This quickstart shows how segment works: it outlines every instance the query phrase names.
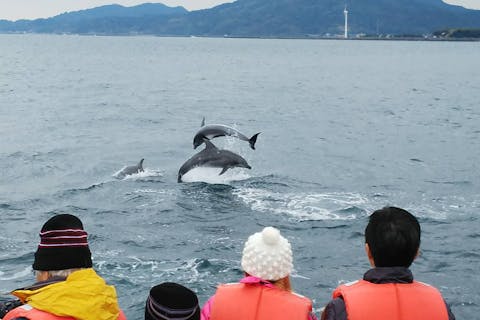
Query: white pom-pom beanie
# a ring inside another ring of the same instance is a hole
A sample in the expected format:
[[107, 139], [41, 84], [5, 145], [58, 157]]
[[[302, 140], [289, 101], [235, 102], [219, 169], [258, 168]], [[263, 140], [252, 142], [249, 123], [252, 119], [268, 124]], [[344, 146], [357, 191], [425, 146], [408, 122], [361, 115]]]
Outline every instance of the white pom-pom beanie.
[[285, 277], [290, 274], [293, 268], [291, 244], [281, 235], [278, 229], [271, 227], [266, 227], [260, 232], [254, 234], [249, 237], [244, 246], [241, 264], [244, 271], [250, 275], [261, 278], [264, 280], [270, 280], [275, 281]]

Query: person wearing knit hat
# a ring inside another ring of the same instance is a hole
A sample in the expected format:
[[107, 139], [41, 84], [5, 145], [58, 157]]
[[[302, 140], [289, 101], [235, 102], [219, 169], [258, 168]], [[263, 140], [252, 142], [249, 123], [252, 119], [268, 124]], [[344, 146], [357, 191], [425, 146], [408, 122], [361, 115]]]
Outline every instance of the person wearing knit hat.
[[80, 219], [72, 214], [59, 214], [48, 220], [43, 226], [39, 234], [40, 238], [32, 267], [35, 272], [37, 282], [31, 286], [13, 291], [12, 294], [17, 297], [22, 305], [10, 311], [4, 316], [3, 320], [9, 320], [19, 318], [35, 319], [92, 320], [96, 319], [121, 320], [127, 319], [118, 305], [116, 292], [114, 287], [107, 284], [92, 268], [91, 254], [88, 243], [88, 236]]
[[145, 320], [200, 320], [200, 308], [198, 304], [198, 299], [195, 293], [189, 289], [177, 283], [166, 282], [153, 287], [151, 289], [145, 305]]
[[265, 320], [269, 319], [284, 320], [317, 320], [313, 313], [311, 300], [293, 292], [290, 281], [290, 275], [293, 269], [293, 261], [291, 245], [288, 240], [281, 235], [279, 230], [273, 227], [266, 227], [261, 231], [250, 236], [244, 246], [241, 261], [241, 266], [246, 276], [237, 283], [220, 285], [215, 294], [206, 302], [201, 311], [201, 320]]
[[[69, 214], [60, 214], [47, 221], [43, 226], [40, 232], [40, 243], [35, 254], [35, 259], [32, 268], [37, 271], [53, 271], [81, 268], [92, 268], [91, 252], [88, 245], [87, 236], [82, 223], [77, 217]], [[39, 272], [36, 274], [42, 274]]]

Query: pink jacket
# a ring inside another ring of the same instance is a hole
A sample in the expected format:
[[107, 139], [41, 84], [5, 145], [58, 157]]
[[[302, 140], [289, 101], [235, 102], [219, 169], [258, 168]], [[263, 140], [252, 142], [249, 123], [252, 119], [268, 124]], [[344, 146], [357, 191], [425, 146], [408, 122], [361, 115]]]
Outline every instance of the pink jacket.
[[[245, 277], [239, 281], [241, 283], [255, 285], [262, 285], [266, 287], [272, 288], [276, 287], [271, 283], [267, 281], [257, 277], [251, 276], [247, 276]], [[213, 295], [204, 305], [201, 310], [201, 320], [210, 320], [210, 317], [212, 309], [213, 304], [215, 299], [215, 295]], [[317, 318], [312, 312], [309, 316], [308, 320], [317, 320]]]

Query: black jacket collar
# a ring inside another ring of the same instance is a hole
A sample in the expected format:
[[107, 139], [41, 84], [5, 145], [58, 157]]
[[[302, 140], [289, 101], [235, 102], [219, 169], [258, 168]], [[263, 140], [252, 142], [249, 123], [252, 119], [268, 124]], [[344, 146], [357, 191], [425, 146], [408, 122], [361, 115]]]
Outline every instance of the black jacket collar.
[[378, 267], [369, 270], [365, 273], [363, 279], [370, 282], [378, 284], [391, 283], [413, 283], [413, 274], [408, 268], [404, 267]]

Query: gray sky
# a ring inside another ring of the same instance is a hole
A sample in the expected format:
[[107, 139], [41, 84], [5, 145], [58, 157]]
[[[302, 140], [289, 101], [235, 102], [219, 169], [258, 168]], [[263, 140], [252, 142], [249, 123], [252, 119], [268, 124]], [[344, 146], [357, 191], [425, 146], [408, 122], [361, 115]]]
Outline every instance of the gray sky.
[[[180, 5], [189, 10], [194, 10], [212, 7], [225, 2], [233, 2], [233, 0], [164, 0], [160, 1], [152, 0], [0, 0], [0, 19], [14, 20], [23, 19], [30, 19], [50, 17], [68, 11], [73, 11], [115, 3], [127, 6], [131, 6], [147, 2], [160, 2], [170, 6], [176, 6]], [[448, 3], [462, 5], [468, 8], [476, 9], [480, 9], [480, 0], [442, 0]]]

